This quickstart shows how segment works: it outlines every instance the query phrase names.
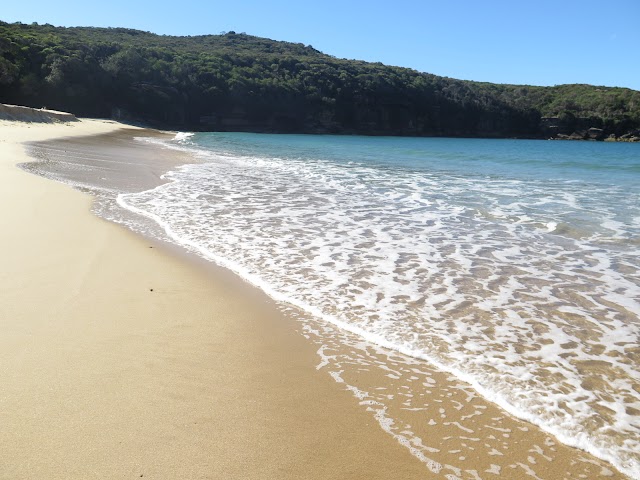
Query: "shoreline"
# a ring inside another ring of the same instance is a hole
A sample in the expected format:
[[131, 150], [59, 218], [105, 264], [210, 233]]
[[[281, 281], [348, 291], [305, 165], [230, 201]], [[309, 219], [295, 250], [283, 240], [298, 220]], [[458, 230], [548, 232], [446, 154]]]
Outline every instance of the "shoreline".
[[2, 124], [2, 220], [12, 234], [3, 236], [1, 252], [4, 270], [0, 276], [1, 306], [0, 377], [4, 389], [0, 399], [1, 442], [4, 460], [0, 470], [0, 478], [203, 478], [394, 478], [430, 478], [424, 466], [387, 435], [351, 399], [348, 393], [335, 388], [331, 379], [315, 370], [315, 351], [282, 318], [274, 303], [239, 280], [198, 267], [141, 237], [90, 214], [91, 197], [59, 183], [24, 172], [15, 165], [28, 160], [20, 143], [62, 136], [99, 134], [119, 128], [116, 123], [84, 121], [70, 125]]
[[[277, 412], [269, 411], [275, 421], [263, 429], [258, 428], [263, 435], [275, 435], [273, 425], [288, 421], [288, 428], [274, 429], [278, 432], [277, 443], [280, 437], [303, 437], [308, 442], [302, 446], [299, 439], [291, 443], [296, 452], [288, 464], [297, 469], [297, 478], [331, 478], [331, 471], [339, 478], [444, 478], [444, 474], [464, 475], [461, 469], [453, 466], [460, 455], [454, 447], [445, 455], [440, 455], [442, 472], [438, 469], [430, 471], [424, 463], [412, 457], [411, 445], [401, 446], [404, 437], [400, 438], [391, 431], [384, 432], [383, 422], [366, 410], [371, 410], [362, 399], [355, 401], [352, 395], [353, 391], [337, 385], [324, 370], [316, 367], [318, 363], [318, 356], [323, 346], [316, 353], [317, 345], [313, 347], [313, 342], [305, 341], [297, 331], [301, 326], [283, 314], [266, 294], [256, 288], [252, 287], [228, 270], [208, 263], [182, 251], [179, 247], [156, 242], [135, 234], [91, 215], [86, 215], [89, 211], [90, 197], [84, 195], [84, 215], [77, 214], [82, 194], [63, 185], [41, 178], [39, 180], [56, 186], [46, 188], [61, 195], [61, 188], [74, 193], [68, 196], [68, 201], [76, 204], [74, 211], [76, 217], [87, 216], [93, 219], [84, 218], [83, 223], [91, 223], [95, 229], [99, 223], [101, 231], [114, 230], [104, 234], [117, 245], [109, 245], [112, 264], [108, 267], [117, 271], [122, 251], [129, 252], [128, 262], [145, 261], [145, 270], [158, 273], [158, 283], [161, 287], [145, 285], [143, 289], [146, 296], [137, 296], [135, 301], [143, 314], [152, 313], [144, 309], [155, 308], [152, 315], [161, 315], [162, 321], [171, 329], [160, 332], [156, 332], [154, 319], [134, 320], [136, 325], [144, 324], [143, 331], [130, 331], [122, 324], [117, 325], [119, 338], [130, 340], [129, 335], [133, 334], [138, 340], [145, 339], [147, 333], [152, 332], [163, 347], [171, 349], [170, 345], [174, 339], [181, 339], [186, 343], [198, 340], [210, 344], [219, 340], [216, 336], [219, 332], [207, 328], [201, 312], [202, 307], [212, 315], [218, 317], [221, 308], [227, 312], [224, 324], [227, 340], [232, 343], [241, 338], [251, 343], [251, 352], [262, 351], [264, 356], [256, 355], [252, 363], [239, 358], [238, 368], [231, 369], [222, 380], [237, 390], [238, 376], [247, 373], [255, 380], [256, 367], [262, 376], [276, 376], [263, 382], [260, 393], [270, 398], [279, 393], [295, 399], [295, 405], [289, 404], [286, 412]], [[544, 478], [563, 478], [559, 476], [580, 461], [580, 457], [589, 457], [589, 455], [562, 445], [549, 444], [550, 436], [538, 431], [536, 427], [510, 417], [496, 406], [481, 398], [467, 400], [464, 410], [455, 413], [452, 408], [447, 408], [447, 415], [452, 415], [458, 418], [450, 418], [437, 428], [414, 425], [416, 431], [424, 431], [421, 437], [430, 440], [454, 438], [461, 433], [456, 427], [464, 429], [470, 425], [464, 423], [460, 426], [460, 417], [464, 418], [466, 413], [475, 408], [487, 409], [496, 418], [500, 417], [500, 425], [488, 428], [506, 432], [503, 437], [511, 440], [500, 440], [507, 450], [512, 447], [510, 452], [499, 453], [500, 457], [507, 455], [506, 459], [496, 457], [492, 462], [498, 462], [502, 467], [490, 462], [485, 458], [470, 459], [472, 464], [465, 472], [479, 471], [481, 478], [500, 478], [499, 472], [501, 468], [507, 469], [507, 477], [516, 468], [520, 474], [528, 473], [527, 467]], [[222, 288], [225, 297], [231, 297], [237, 301], [233, 306], [217, 304], [211, 305], [206, 295], [195, 295], [191, 292], [183, 291], [177, 280], [166, 278], [166, 272], [157, 272], [157, 268], [168, 268], [169, 264], [195, 284], [200, 294], [209, 287], [219, 295]], [[118, 295], [129, 296], [128, 289], [140, 289], [140, 281], [147, 271], [139, 272], [131, 272], [132, 278], [127, 277], [127, 284], [114, 289], [110, 283], [102, 283], [100, 298], [105, 311], [116, 309], [124, 315], [131, 316], [129, 312], [118, 309], [107, 301], [108, 297], [119, 299]], [[438, 378], [438, 390], [441, 397], [445, 391], [450, 407], [452, 402], [451, 397], [457, 394], [460, 401], [469, 394], [463, 390], [453, 392], [460, 387], [458, 382], [451, 382], [446, 373], [420, 368], [428, 378]], [[345, 432], [341, 429], [338, 435], [325, 443], [320, 442], [318, 438], [310, 442], [307, 436], [321, 436], [320, 431], [336, 432], [340, 428], [344, 429], [345, 425], [350, 425], [354, 430], [349, 446], [348, 453], [354, 458], [345, 459], [345, 452], [336, 450], [345, 447]], [[202, 360], [215, 358], [211, 351], [200, 349], [197, 353], [189, 357], [190, 366], [197, 364], [201, 374], [203, 369], [211, 375], [214, 383], [221, 380]], [[602, 462], [587, 458], [586, 464], [592, 464], [591, 478], [624, 478], [614, 473], [602, 468]], [[196, 309], [197, 320], [189, 321], [179, 321], [170, 319], [166, 309], [182, 314], [185, 310], [180, 302], [185, 302], [190, 305], [189, 315]], [[265, 370], [263, 363], [266, 359], [288, 372], [293, 369], [293, 384], [290, 378], [286, 385], [282, 385], [282, 371]], [[89, 305], [91, 296], [97, 293], [84, 285], [75, 284], [78, 289], [77, 298], [82, 298], [88, 312], [93, 312]], [[230, 401], [226, 396], [210, 390], [216, 385], [199, 382], [196, 390], [219, 399]], [[543, 458], [550, 455], [554, 460], [548, 465], [538, 465], [536, 461], [530, 462], [531, 466], [521, 463], [519, 456], [525, 463], [528, 455], [530, 460], [536, 454]], [[228, 468], [239, 468], [238, 452], [230, 452], [231, 456], [224, 461]], [[316, 421], [315, 409], [331, 410], [330, 418], [323, 418], [320, 426]], [[158, 305], [149, 305], [150, 298], [155, 298], [163, 294], [172, 298], [164, 298], [163, 309], [158, 310]], [[350, 474], [331, 469], [329, 464], [337, 465], [335, 461], [351, 466]], [[289, 478], [280, 466], [269, 463], [277, 473], [274, 478]], [[102, 244], [103, 249], [98, 252], [93, 251], [95, 261], [103, 260], [107, 250]], [[387, 364], [390, 358], [400, 356], [392, 352], [377, 352], [378, 358], [386, 357]], [[83, 282], [95, 283], [93, 279], [98, 272], [91, 269], [91, 273], [83, 277]], [[237, 325], [238, 311], [243, 312], [250, 317], [241, 320], [244, 330]], [[117, 358], [110, 358], [112, 368], [122, 368], [122, 362]], [[527, 450], [538, 444], [543, 445], [545, 450], [549, 449], [554, 453], [538, 451]], [[258, 470], [255, 478], [264, 478], [264, 465], [255, 465]], [[345, 355], [344, 348], [335, 345], [332, 349], [337, 356]], [[322, 451], [323, 458], [317, 459], [315, 464], [308, 459], [318, 453], [314, 449]], [[108, 326], [103, 326], [100, 331], [101, 335], [116, 333]], [[157, 386], [158, 378], [142, 377], [149, 384]], [[489, 432], [486, 428], [480, 436], [489, 443]], [[172, 349], [174, 361], [183, 354]], [[52, 209], [51, 215], [59, 217], [59, 211], [48, 205]], [[194, 339], [192, 335], [195, 330], [204, 338]], [[168, 470], [154, 472], [160, 477], [164, 477]], [[178, 384], [182, 384], [182, 377], [172, 377]], [[74, 320], [74, 325], [82, 325], [82, 320], [78, 318]], [[254, 478], [243, 470], [241, 474], [245, 478]], [[234, 352], [226, 351], [224, 357], [225, 361]], [[166, 418], [155, 416], [152, 420], [166, 421]], [[297, 422], [291, 423], [292, 411], [296, 416]], [[290, 364], [292, 351], [296, 353], [293, 357], [294, 365]], [[200, 403], [190, 399], [183, 404]], [[341, 379], [350, 387], [355, 383]], [[51, 219], [51, 225], [57, 226], [57, 220]], [[113, 315], [106, 315], [105, 320], [114, 319]], [[132, 385], [127, 385], [128, 391], [135, 390]], [[189, 475], [193, 476], [197, 470], [189, 470]], [[112, 278], [117, 278], [117, 272], [111, 272]], [[132, 395], [131, 400], [140, 401], [138, 397]], [[231, 475], [226, 470], [217, 474]], [[579, 470], [576, 466], [574, 473], [590, 470]], [[183, 329], [191, 330], [190, 334], [183, 333]], [[163, 363], [154, 356], [153, 361]], [[384, 450], [384, 463], [380, 457]], [[372, 377], [369, 372], [362, 377]], [[246, 396], [250, 390], [242, 390]], [[208, 434], [216, 435], [216, 429]], [[174, 396], [164, 392], [170, 399]], [[312, 431], [299, 432], [305, 428]], [[249, 340], [245, 339], [246, 335], [253, 338]], [[167, 358], [161, 358], [166, 364]], [[158, 425], [154, 424], [155, 428], [162, 428]], [[209, 448], [216, 449], [210, 443]], [[179, 475], [179, 471], [175, 470], [175, 475]], [[84, 391], [85, 395], [93, 393]], [[181, 305], [173, 305], [176, 301]], [[308, 389], [314, 390], [312, 395]], [[474, 426], [482, 427], [474, 422]], [[482, 449], [478, 449], [479, 457]], [[198, 465], [190, 465], [191, 469]], [[272, 451], [266, 456], [271, 457]], [[208, 468], [213, 468], [209, 462]], [[7, 250], [3, 244], [3, 251]], [[49, 272], [54, 276], [56, 272]], [[228, 378], [229, 374], [235, 378]], [[255, 424], [248, 427], [255, 428]], [[491, 450], [487, 444], [487, 451]], [[133, 357], [127, 359], [133, 361]], [[370, 444], [374, 446], [372, 451]], [[210, 478], [218, 478], [214, 475]], [[471, 476], [463, 478], [475, 478]]]

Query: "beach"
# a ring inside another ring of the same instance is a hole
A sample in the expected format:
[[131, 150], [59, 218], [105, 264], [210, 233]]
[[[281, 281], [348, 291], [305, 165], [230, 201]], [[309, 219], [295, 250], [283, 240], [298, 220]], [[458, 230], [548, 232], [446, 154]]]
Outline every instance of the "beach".
[[315, 371], [316, 354], [281, 316], [270, 300], [224, 271], [214, 274], [118, 227], [90, 215], [90, 197], [66, 186], [24, 172], [15, 165], [28, 160], [20, 143], [60, 136], [101, 134], [120, 128], [112, 122], [85, 121], [75, 124], [1, 124], [2, 238], [0, 369], [1, 479], [50, 478], [392, 478], [424, 478], [424, 466], [387, 435], [352, 400], [348, 393], [335, 388], [331, 379]]
[[[27, 173], [16, 165], [30, 160], [23, 143], [82, 136], [85, 149], [117, 155], [107, 149], [118, 139], [138, 135], [136, 128], [109, 121], [83, 120], [77, 122], [45, 124], [0, 121], [0, 216], [2, 220], [0, 288], [0, 443], [2, 450], [0, 479], [52, 478], [364, 478], [368, 479], [491, 478], [626, 478], [605, 463], [580, 450], [565, 446], [538, 428], [513, 417], [433, 367], [419, 362], [408, 365], [391, 360], [400, 355], [371, 350], [371, 359], [433, 385], [420, 413], [413, 413], [404, 431], [396, 431], [372, 405], [344, 385], [366, 384], [372, 372], [364, 368], [350, 381], [343, 380], [358, 370], [343, 368], [340, 379], [326, 373], [311, 333], [267, 295], [230, 272], [162, 242], [136, 234], [91, 214], [92, 197], [66, 185]], [[135, 154], [150, 161], [167, 155], [160, 170], [181, 163], [178, 153], [143, 144]], [[145, 189], [162, 182], [154, 168], [136, 175]], [[338, 342], [330, 347], [334, 356], [347, 355]], [[410, 438], [429, 439], [430, 449], [424, 449]], [[140, 129], [140, 135], [163, 135]]]

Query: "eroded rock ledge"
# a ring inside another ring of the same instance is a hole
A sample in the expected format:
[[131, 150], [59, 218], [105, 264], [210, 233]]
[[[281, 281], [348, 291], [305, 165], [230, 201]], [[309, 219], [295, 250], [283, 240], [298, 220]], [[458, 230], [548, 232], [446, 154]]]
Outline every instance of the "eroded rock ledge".
[[46, 123], [67, 122], [77, 121], [76, 116], [70, 113], [44, 109], [36, 109], [28, 107], [14, 105], [0, 104], [0, 119], [5, 120], [28, 122]]

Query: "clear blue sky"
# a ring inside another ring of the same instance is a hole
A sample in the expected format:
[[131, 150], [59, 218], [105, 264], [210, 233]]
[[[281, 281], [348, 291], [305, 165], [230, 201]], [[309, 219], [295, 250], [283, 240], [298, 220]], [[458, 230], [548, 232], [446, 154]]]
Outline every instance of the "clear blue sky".
[[45, 23], [62, 26], [103, 26], [135, 28], [161, 34], [178, 35], [214, 34], [231, 30], [269, 38], [309, 44], [326, 53], [337, 57], [376, 61], [455, 78], [504, 83], [543, 85], [574, 83], [629, 87], [640, 91], [640, 0], [532, 0], [459, 0], [455, 1], [411, 0], [328, 0], [311, 2], [302, 0], [194, 0], [190, 1], [82, 0], [6, 0], [0, 11], [0, 20]]

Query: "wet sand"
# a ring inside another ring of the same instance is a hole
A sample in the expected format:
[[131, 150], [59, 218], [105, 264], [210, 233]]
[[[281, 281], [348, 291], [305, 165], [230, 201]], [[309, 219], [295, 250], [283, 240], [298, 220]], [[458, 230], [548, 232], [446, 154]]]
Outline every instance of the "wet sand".
[[[115, 186], [133, 191], [160, 183], [160, 174], [183, 160], [178, 153], [132, 142], [133, 135], [163, 135], [106, 122], [85, 120], [69, 125], [40, 125], [0, 122], [0, 215], [4, 229], [0, 242], [3, 269], [0, 273], [0, 433], [0, 478], [358, 478], [369, 479], [586, 478], [623, 478], [615, 470], [581, 451], [563, 446], [534, 426], [515, 419], [475, 394], [470, 388], [425, 364], [371, 346], [349, 347], [332, 328], [284, 314], [267, 296], [223, 269], [91, 215], [91, 197], [63, 185], [22, 171], [14, 165], [27, 160], [27, 150], [56, 170], [55, 160], [82, 166], [89, 155], [101, 178], [92, 182], [106, 189]], [[374, 392], [387, 396], [385, 413], [376, 406]], [[66, 135], [86, 135], [69, 141], [51, 141]], [[350, 386], [371, 393], [361, 399]], [[48, 141], [25, 149], [21, 142]], [[379, 423], [385, 414], [396, 423]], [[79, 179], [94, 172], [81, 169]], [[332, 361], [325, 364], [322, 355], [332, 355]]]

